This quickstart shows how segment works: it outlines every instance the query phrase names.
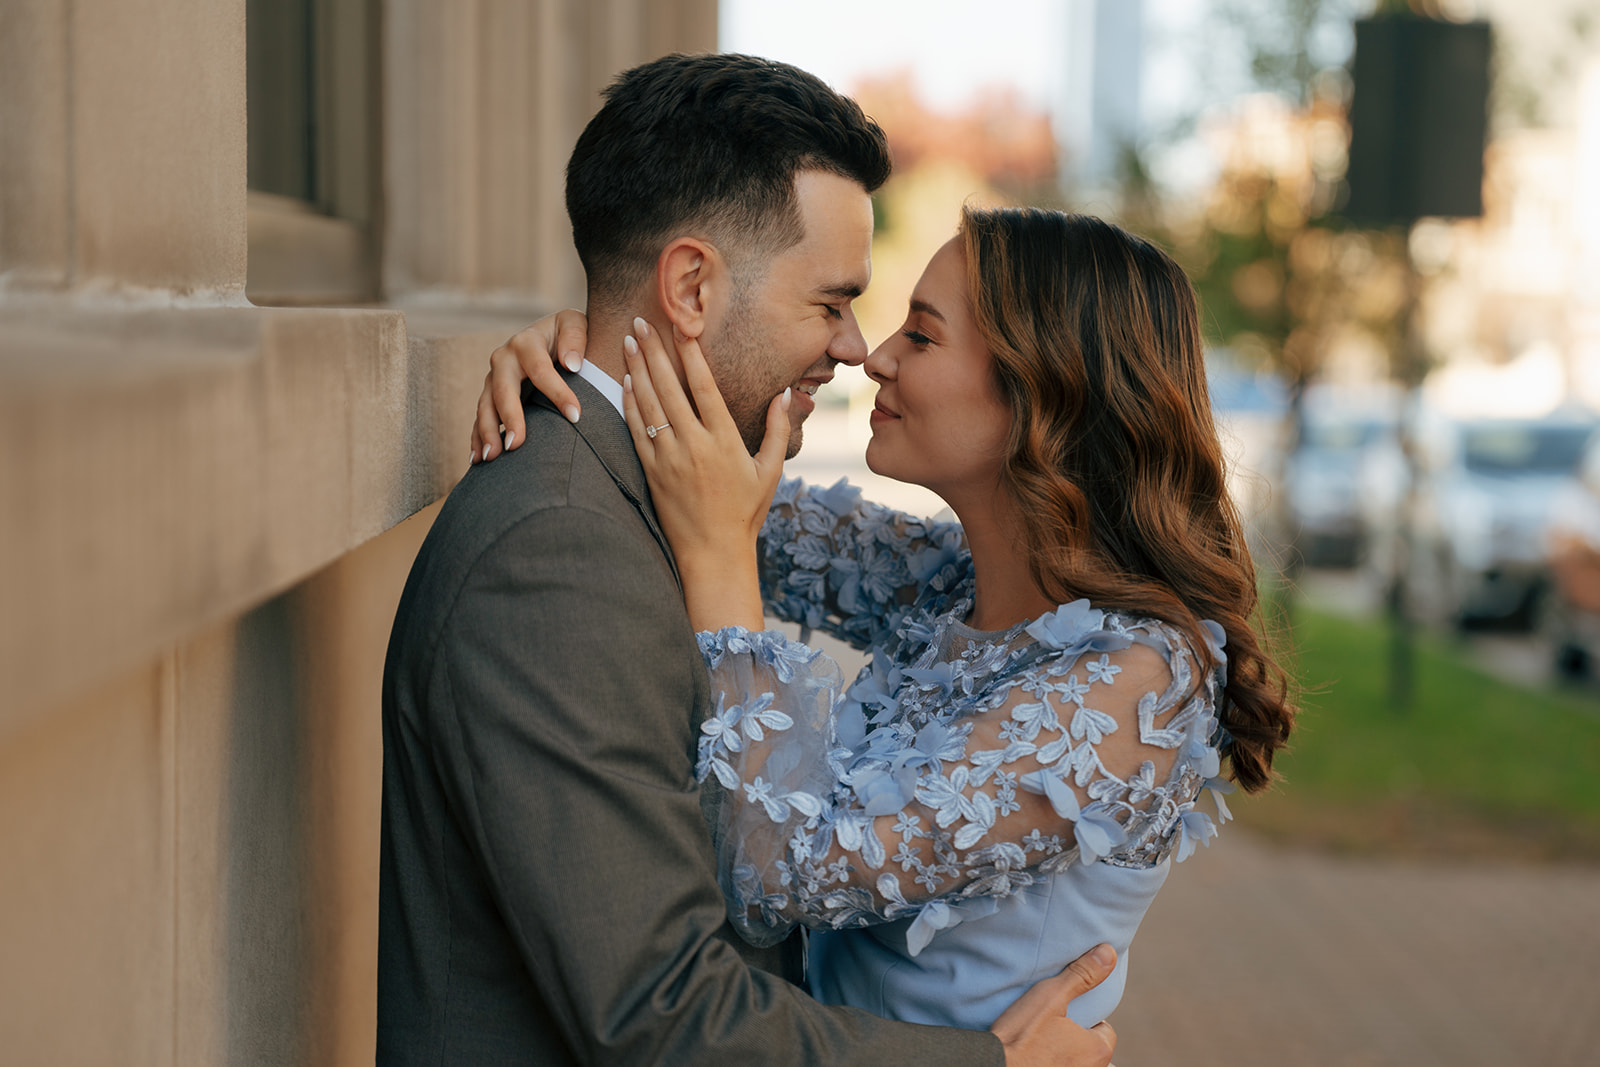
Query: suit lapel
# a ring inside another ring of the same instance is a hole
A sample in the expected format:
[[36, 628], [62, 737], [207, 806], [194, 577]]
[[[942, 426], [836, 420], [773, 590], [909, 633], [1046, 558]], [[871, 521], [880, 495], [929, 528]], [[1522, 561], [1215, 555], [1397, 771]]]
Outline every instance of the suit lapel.
[[[611, 477], [618, 488], [636, 509], [663, 551], [681, 591], [681, 580], [669, 542], [659, 525], [653, 507], [646, 478], [625, 421], [608, 400], [581, 377], [563, 370], [562, 376], [578, 397], [584, 415], [574, 428]], [[554, 403], [535, 391], [532, 402], [554, 410]]]

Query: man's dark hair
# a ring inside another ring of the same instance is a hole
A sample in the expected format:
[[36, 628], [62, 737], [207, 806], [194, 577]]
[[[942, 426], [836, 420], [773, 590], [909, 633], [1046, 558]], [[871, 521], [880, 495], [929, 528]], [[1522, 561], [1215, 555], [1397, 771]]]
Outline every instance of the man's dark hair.
[[853, 101], [836, 92], [818, 78], [787, 64], [739, 54], [670, 55], [624, 72], [603, 92], [606, 102], [581, 134], [567, 166], [566, 199], [575, 245], [588, 277], [591, 303], [629, 295], [648, 274], [666, 241], [683, 233], [701, 237], [719, 246], [737, 273], [754, 265], [733, 260], [754, 253], [765, 259], [797, 243], [804, 237], [793, 180], [799, 170], [820, 170], [856, 181], [870, 194], [882, 185], [892, 169], [885, 134]]

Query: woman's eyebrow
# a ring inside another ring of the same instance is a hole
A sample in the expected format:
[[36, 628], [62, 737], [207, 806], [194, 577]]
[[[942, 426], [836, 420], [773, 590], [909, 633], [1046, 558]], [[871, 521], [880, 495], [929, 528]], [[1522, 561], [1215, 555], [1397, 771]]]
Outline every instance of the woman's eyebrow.
[[925, 313], [943, 322], [947, 322], [944, 316], [932, 305], [923, 300], [913, 297], [909, 303], [910, 309], [915, 312]]

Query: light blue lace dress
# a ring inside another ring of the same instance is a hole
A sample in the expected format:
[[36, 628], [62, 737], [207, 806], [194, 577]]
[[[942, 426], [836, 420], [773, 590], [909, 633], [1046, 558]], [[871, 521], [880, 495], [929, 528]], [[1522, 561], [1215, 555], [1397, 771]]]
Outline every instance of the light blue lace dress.
[[[1214, 704], [1222, 670], [1197, 672], [1195, 650], [1179, 630], [1156, 619], [1102, 612], [1080, 600], [1002, 632], [975, 632], [963, 623], [972, 606], [973, 566], [959, 525], [928, 523], [863, 501], [844, 481], [825, 490], [786, 480], [779, 489], [762, 535], [763, 593], [769, 612], [873, 650], [872, 663], [846, 688], [832, 659], [777, 632], [734, 628], [700, 635], [716, 702], [700, 738], [698, 766], [718, 848], [719, 872], [731, 917], [748, 941], [770, 945], [799, 924], [812, 928], [809, 981], [817, 998], [908, 1021], [985, 1028], [1021, 993], [1103, 940], [1119, 949], [1117, 972], [1068, 1010], [1084, 1026], [1108, 1016], [1122, 995], [1133, 934], [1170, 867], [1216, 831], [1195, 800], [1209, 788], [1224, 819]], [[1210, 655], [1222, 665], [1222, 631], [1206, 623]]]

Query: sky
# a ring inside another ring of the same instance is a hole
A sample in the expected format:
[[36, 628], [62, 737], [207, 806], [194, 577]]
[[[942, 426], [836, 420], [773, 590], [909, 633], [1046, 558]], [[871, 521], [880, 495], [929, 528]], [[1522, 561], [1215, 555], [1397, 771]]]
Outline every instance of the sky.
[[[866, 75], [909, 68], [925, 102], [936, 110], [959, 111], [985, 87], [1008, 86], [1025, 102], [1052, 114], [1061, 132], [1071, 120], [1065, 113], [1076, 83], [1069, 68], [1070, 6], [1082, 0], [825, 0], [721, 0], [718, 47], [789, 62], [819, 76], [848, 93]], [[1208, 11], [1208, 0], [1144, 0], [1145, 50], [1141, 82], [1143, 116], [1149, 130], [1161, 129], [1202, 106], [1199, 61], [1210, 64], [1214, 92], [1219, 57], [1195, 46], [1195, 31]], [[1166, 145], [1155, 160], [1157, 177], [1174, 189], [1201, 181], [1208, 168], [1189, 145]]]
[[724, 0], [720, 4], [720, 48], [786, 61], [814, 73], [840, 90], [848, 90], [863, 74], [911, 67], [927, 102], [938, 109], [956, 108], [983, 86], [1001, 83], [1014, 86], [1026, 101], [1045, 108], [1061, 84], [1060, 56], [1063, 3], [1057, 0], [909, 0]]

